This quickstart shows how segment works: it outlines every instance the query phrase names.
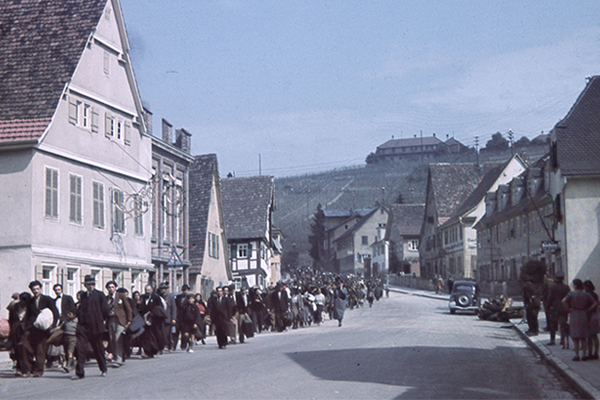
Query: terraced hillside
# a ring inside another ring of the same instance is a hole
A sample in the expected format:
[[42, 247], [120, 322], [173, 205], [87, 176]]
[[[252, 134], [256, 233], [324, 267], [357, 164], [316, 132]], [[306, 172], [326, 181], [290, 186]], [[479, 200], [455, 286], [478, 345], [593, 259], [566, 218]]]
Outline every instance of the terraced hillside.
[[[404, 203], [424, 203], [428, 164], [423, 162], [398, 161], [400, 162], [358, 166], [321, 173], [279, 178], [275, 179], [276, 189], [276, 210], [274, 214], [274, 223], [284, 234], [284, 257], [282, 265], [285, 269], [286, 264], [311, 265], [312, 261], [308, 255], [309, 245], [310, 221], [319, 203], [324, 208], [338, 209], [345, 208], [365, 208], [374, 207], [377, 203], [390, 204], [396, 201], [401, 192]], [[435, 160], [435, 162], [477, 162], [474, 152], [455, 156], [449, 156]], [[511, 157], [510, 152], [480, 154], [479, 161], [504, 161]], [[543, 155], [548, 149], [544, 146], [526, 148], [528, 160], [535, 160]]]

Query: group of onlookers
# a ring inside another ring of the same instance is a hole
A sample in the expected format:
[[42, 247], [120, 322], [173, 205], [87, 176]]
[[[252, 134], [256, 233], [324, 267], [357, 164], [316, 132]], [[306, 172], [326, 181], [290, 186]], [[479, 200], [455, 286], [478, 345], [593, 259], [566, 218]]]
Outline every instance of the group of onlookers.
[[14, 368], [18, 375], [26, 377], [41, 377], [45, 367], [55, 363], [67, 373], [74, 372], [72, 379], [81, 379], [85, 377], [84, 363], [90, 359], [95, 359], [102, 376], [106, 376], [108, 367], [118, 368], [135, 353], [143, 358], [152, 358], [164, 351], [174, 351], [178, 344], [182, 350], [193, 353], [196, 344], [206, 344], [206, 336], [214, 334], [220, 349], [225, 349], [228, 344], [243, 343], [246, 338], [270, 329], [277, 332], [320, 324], [327, 318], [336, 320], [341, 327], [347, 303], [353, 306], [363, 305], [366, 298], [372, 304], [373, 293], [377, 293], [377, 300], [382, 296], [383, 286], [380, 281], [364, 281], [355, 277], [319, 276], [278, 283], [263, 292], [259, 287], [247, 288], [237, 291], [234, 284], [216, 288], [205, 303], [200, 294], [191, 294], [189, 285], [183, 285], [180, 293], [169, 292], [169, 284], [161, 284], [157, 289], [147, 284], [143, 294], [136, 291], [130, 295], [127, 289], [118, 287], [116, 282], [110, 281], [105, 285], [106, 293], [96, 289], [95, 276], [87, 275], [83, 283], [86, 289], [78, 292], [75, 299], [64, 292], [60, 283], [53, 286], [55, 298], [42, 294], [42, 282], [34, 281], [29, 284], [30, 292], [14, 293], [12, 301], [8, 306], [10, 330], [9, 339]]
[[525, 308], [529, 329], [526, 333], [530, 336], [536, 336], [539, 332], [537, 314], [543, 305], [547, 322], [547, 329], [550, 334], [550, 346], [555, 345], [556, 333], [560, 333], [560, 344], [565, 348], [569, 348], [569, 338], [573, 340], [575, 353], [573, 361], [597, 360], [599, 356], [599, 341], [598, 336], [600, 329], [599, 299], [595, 291], [595, 285], [589, 280], [583, 281], [579, 279], [573, 279], [573, 291], [564, 281], [564, 275], [563, 271], [557, 271], [552, 280], [546, 283], [540, 293], [528, 281], [524, 286], [524, 298]]

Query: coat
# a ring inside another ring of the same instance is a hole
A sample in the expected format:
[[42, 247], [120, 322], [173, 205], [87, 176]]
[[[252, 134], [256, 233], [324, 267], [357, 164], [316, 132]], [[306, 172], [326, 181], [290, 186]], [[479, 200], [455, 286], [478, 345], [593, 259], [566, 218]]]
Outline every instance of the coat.
[[[77, 310], [77, 307], [72, 296], [63, 293], [62, 297], [61, 306], [60, 315], [60, 321], [64, 321], [68, 318], [67, 315], [70, 312], [75, 314]], [[54, 300], [56, 305], [56, 303], [57, 297]]]
[[89, 333], [97, 335], [106, 332], [105, 322], [108, 318], [109, 310], [108, 302], [106, 296], [100, 291], [95, 289], [91, 291], [86, 291], [82, 293], [78, 313], [78, 325], [85, 326]]
[[117, 291], [115, 294], [115, 299], [114, 310], [117, 317], [120, 325], [125, 326], [130, 323], [133, 319], [133, 309], [127, 297], [126, 292], [121, 292]]
[[348, 291], [343, 287], [340, 289], [336, 289], [334, 292], [334, 318], [341, 321], [343, 319], [347, 303], [346, 300]]
[[50, 309], [53, 315], [53, 322], [52, 327], [56, 326], [58, 319], [58, 312], [56, 308], [54, 299], [46, 295], [41, 294], [39, 300], [39, 304], [36, 308], [36, 298], [32, 296], [27, 305], [27, 312], [25, 318], [25, 329], [29, 330], [34, 328], [34, 323], [41, 310], [48, 308]]

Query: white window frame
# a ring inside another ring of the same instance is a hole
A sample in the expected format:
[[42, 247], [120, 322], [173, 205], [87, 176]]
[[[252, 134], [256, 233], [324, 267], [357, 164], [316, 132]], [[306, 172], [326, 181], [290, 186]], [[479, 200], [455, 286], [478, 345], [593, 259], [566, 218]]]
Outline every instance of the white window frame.
[[53, 286], [56, 282], [56, 265], [50, 264], [42, 264], [42, 280], [41, 278], [42, 286], [42, 290], [43, 294], [50, 296], [53, 294], [52, 291]]
[[247, 243], [242, 243], [237, 245], [236, 254], [237, 252], [237, 258], [248, 258], [248, 250], [249, 248]]
[[67, 265], [66, 272], [65, 280], [66, 284], [64, 289], [66, 294], [70, 295], [75, 297], [77, 292], [80, 290], [80, 270], [79, 266], [73, 265]]

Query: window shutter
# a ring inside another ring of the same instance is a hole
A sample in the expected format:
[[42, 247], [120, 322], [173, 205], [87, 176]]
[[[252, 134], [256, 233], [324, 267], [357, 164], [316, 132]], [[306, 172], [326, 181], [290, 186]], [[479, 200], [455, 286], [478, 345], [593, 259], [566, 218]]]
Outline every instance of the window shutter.
[[106, 137], [111, 137], [112, 135], [112, 117], [107, 113], [106, 112], [105, 119], [105, 133]]
[[69, 97], [69, 123], [73, 124], [77, 124], [77, 101], [71, 97]]
[[126, 122], [125, 125], [124, 138], [124, 142], [126, 145], [130, 144], [131, 128], [130, 124]]
[[94, 106], [92, 109], [92, 110], [91, 130], [96, 133], [99, 132], [99, 114], [96, 108]]
[[76, 177], [71, 175], [70, 178], [70, 219], [72, 222], [76, 221]]

